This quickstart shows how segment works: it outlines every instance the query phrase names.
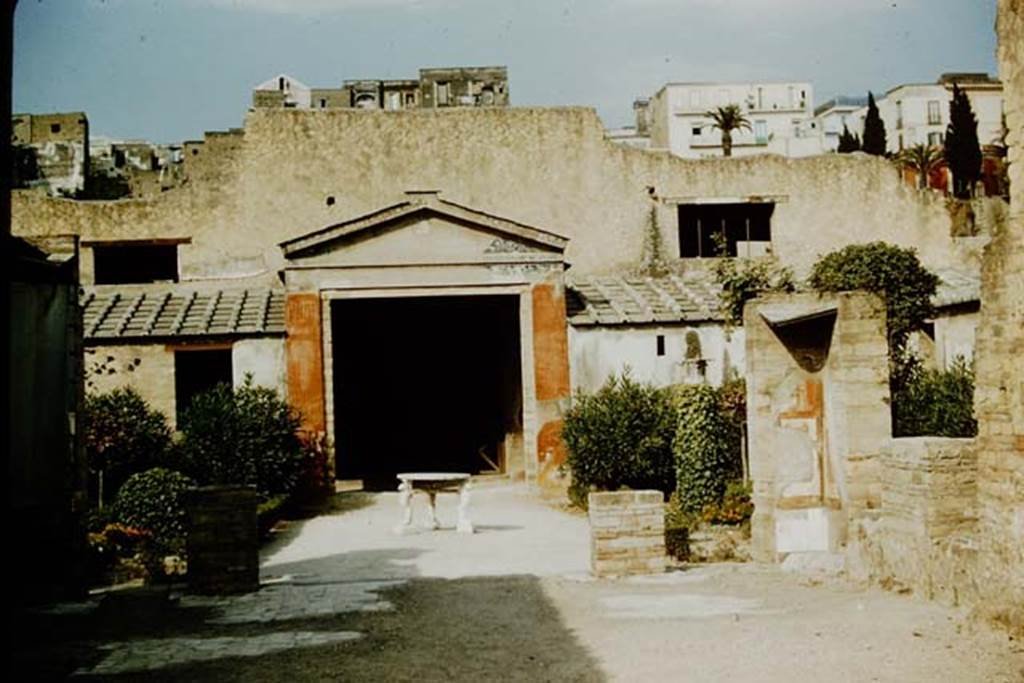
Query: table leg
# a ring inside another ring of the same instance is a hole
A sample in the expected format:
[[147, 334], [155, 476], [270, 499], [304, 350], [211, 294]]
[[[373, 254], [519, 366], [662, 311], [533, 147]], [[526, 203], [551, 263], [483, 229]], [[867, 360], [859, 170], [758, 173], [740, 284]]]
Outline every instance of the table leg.
[[457, 531], [461, 533], [474, 533], [474, 527], [469, 519], [468, 512], [470, 501], [470, 483], [468, 479], [460, 485], [459, 493]]
[[400, 522], [395, 528], [395, 533], [403, 533], [410, 528], [412, 519], [411, 496], [412, 498], [412, 485], [409, 481], [404, 481], [398, 486], [399, 498], [399, 503], [401, 511], [401, 517]]
[[437, 493], [434, 491], [428, 491], [427, 493], [429, 500], [429, 513], [430, 517], [429, 522], [431, 528], [436, 530], [441, 526], [436, 514], [436, 497]]

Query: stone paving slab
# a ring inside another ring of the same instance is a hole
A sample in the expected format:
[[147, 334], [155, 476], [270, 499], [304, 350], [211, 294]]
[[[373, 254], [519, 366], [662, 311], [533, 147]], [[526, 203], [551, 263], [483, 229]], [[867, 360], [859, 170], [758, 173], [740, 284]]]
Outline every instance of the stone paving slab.
[[214, 660], [229, 657], [254, 657], [297, 648], [310, 647], [355, 640], [362, 637], [362, 633], [350, 631], [325, 632], [319, 631], [283, 631], [274, 633], [244, 637], [209, 637], [205, 638], [189, 637], [140, 640], [107, 643], [101, 647], [110, 653], [94, 667], [80, 669], [76, 674], [114, 674], [154, 670], [176, 665]]

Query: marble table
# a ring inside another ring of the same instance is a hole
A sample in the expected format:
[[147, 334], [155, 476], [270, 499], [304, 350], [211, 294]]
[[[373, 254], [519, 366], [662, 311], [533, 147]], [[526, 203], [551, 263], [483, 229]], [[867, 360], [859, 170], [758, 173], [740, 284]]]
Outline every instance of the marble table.
[[395, 533], [403, 533], [411, 528], [412, 518], [411, 500], [414, 493], [418, 491], [426, 494], [429, 502], [429, 525], [433, 530], [441, 527], [436, 515], [436, 495], [441, 492], [455, 492], [459, 494], [458, 514], [456, 530], [461, 533], [474, 533], [474, 528], [468, 517], [468, 510], [470, 499], [470, 474], [450, 472], [405, 472], [396, 475], [400, 482], [398, 489], [402, 515], [400, 524], [395, 528]]

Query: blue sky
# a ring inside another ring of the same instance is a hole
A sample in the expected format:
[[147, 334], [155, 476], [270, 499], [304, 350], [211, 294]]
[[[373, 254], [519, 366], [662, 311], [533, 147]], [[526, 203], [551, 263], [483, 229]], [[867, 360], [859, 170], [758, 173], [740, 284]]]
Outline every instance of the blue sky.
[[420, 66], [507, 64], [513, 105], [583, 105], [595, 107], [607, 126], [629, 124], [633, 97], [653, 94], [666, 81], [711, 80], [810, 80], [818, 103], [835, 94], [862, 94], [909, 82], [933, 82], [943, 71], [995, 71], [995, 0], [504, 0], [59, 0], [20, 0], [15, 16], [14, 111], [87, 111], [94, 134], [168, 142], [201, 137], [203, 131], [241, 125], [253, 85], [284, 71], [311, 86], [333, 87], [348, 78], [415, 78]]

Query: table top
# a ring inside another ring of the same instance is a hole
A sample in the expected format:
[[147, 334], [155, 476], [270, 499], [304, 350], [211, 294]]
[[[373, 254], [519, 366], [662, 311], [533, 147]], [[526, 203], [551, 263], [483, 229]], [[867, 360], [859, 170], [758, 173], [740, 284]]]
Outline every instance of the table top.
[[404, 473], [399, 473], [395, 476], [400, 480], [405, 481], [460, 481], [468, 479], [472, 476], [468, 473], [452, 472], [408, 472]]

